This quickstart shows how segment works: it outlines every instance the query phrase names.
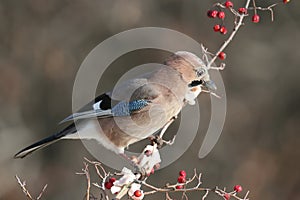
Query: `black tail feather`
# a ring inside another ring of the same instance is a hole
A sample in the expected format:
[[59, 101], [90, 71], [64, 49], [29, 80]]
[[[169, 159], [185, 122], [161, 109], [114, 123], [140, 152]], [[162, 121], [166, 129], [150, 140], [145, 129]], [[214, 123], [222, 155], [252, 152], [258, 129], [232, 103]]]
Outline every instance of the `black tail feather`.
[[63, 137], [69, 134], [75, 133], [76, 132], [76, 128], [74, 123], [73, 123], [61, 131], [53, 135], [43, 139], [21, 150], [13, 156], [15, 157], [13, 158], [23, 158], [35, 151], [42, 148], [47, 146], [58, 141]]

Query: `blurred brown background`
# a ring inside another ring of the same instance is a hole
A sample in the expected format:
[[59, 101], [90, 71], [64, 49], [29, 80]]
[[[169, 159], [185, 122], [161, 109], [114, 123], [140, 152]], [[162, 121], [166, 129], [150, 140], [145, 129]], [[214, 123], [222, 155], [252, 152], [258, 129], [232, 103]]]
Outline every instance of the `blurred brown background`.
[[[191, 0], [114, 1], [108, 0], [97, 1], [69, 0], [28, 0], [24, 1], [4, 0], [0, 2], [0, 166], [0, 200], [25, 199], [14, 178], [15, 173], [28, 182], [28, 187], [35, 196], [45, 183], [49, 185], [43, 199], [83, 199], [85, 192], [85, 178], [74, 174], [81, 169], [84, 156], [91, 158], [80, 141], [62, 141], [34, 154], [23, 160], [12, 160], [13, 155], [21, 148], [58, 130], [57, 123], [71, 112], [73, 83], [77, 71], [85, 56], [99, 43], [112, 35], [131, 28], [150, 26], [170, 28], [186, 34], [209, 47], [214, 52], [225, 38], [219, 34], [213, 33], [212, 27], [216, 21], [206, 18], [206, 12], [215, 1]], [[199, 133], [193, 144], [181, 158], [168, 168], [157, 172], [151, 179], [154, 184], [161, 185], [168, 181], [176, 182], [178, 170], [185, 169], [190, 176], [195, 167], [203, 173], [203, 186], [211, 187], [216, 186], [231, 188], [236, 184], [241, 184], [245, 190], [250, 190], [251, 199], [286, 199], [293, 200], [300, 199], [300, 139], [299, 133], [300, 125], [300, 83], [299, 78], [300, 64], [300, 1], [293, 1], [285, 6], [281, 5], [275, 8], [275, 21], [271, 24], [268, 12], [261, 13], [261, 23], [253, 24], [247, 19], [245, 25], [226, 51], [228, 67], [222, 73], [227, 93], [227, 116], [223, 133], [213, 151], [202, 160], [196, 158], [206, 130], [210, 115], [210, 103], [208, 95], [200, 95], [198, 99], [201, 109], [201, 120]], [[105, 83], [113, 82], [131, 67], [137, 64], [157, 60], [164, 57], [158, 52], [148, 50], [128, 55], [114, 63], [115, 69], [107, 72]], [[113, 87], [108, 84], [102, 84], [99, 90], [106, 91]], [[200, 199], [200, 193], [191, 193], [189, 199]], [[256, 1], [262, 6], [271, 4], [276, 1]], [[221, 199], [211, 194], [208, 199]], [[164, 196], [156, 196], [155, 199], [162, 199]]]

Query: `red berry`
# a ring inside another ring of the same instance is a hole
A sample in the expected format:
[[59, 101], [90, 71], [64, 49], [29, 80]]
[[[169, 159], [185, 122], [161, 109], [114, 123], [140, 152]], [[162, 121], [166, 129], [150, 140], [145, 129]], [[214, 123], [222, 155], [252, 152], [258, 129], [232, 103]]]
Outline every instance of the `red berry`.
[[222, 26], [219, 31], [220, 31], [221, 34], [226, 34], [227, 32], [227, 28], [224, 26]]
[[215, 18], [217, 17], [218, 13], [218, 11], [217, 10], [213, 10], [211, 14], [212, 17]]
[[218, 18], [223, 19], [225, 18], [225, 12], [222, 11], [218, 12], [218, 16], [217, 14]]
[[236, 185], [235, 184], [234, 189], [236, 192], [241, 192], [242, 190], [242, 186], [238, 185]]
[[211, 17], [211, 14], [212, 10], [208, 10], [207, 12], [207, 16], [210, 17]]
[[246, 14], [247, 13], [247, 9], [243, 7], [242, 7], [238, 9], [238, 12], [241, 14]]
[[260, 16], [256, 14], [252, 16], [252, 22], [257, 23], [260, 21]]
[[179, 173], [180, 176], [185, 177], [186, 177], [186, 172], [183, 170], [182, 169]]
[[113, 183], [111, 182], [105, 182], [105, 184], [104, 184], [106, 189], [111, 189], [111, 188], [113, 185]]
[[155, 171], [154, 168], [152, 168], [150, 173], [153, 174], [154, 174]]
[[225, 199], [228, 200], [230, 199], [230, 194], [226, 193], [225, 192], [224, 197]]
[[218, 57], [222, 60], [224, 60], [226, 58], [226, 54], [224, 52], [220, 52], [218, 55]]
[[117, 179], [113, 177], [109, 179], [109, 182], [114, 183], [116, 180]]
[[283, 0], [283, 3], [286, 4], [290, 2], [290, 0]]
[[183, 176], [179, 176], [177, 181], [179, 182], [177, 183], [185, 183], [186, 181], [185, 177]]
[[220, 30], [221, 26], [217, 24], [217, 26], [216, 24], [213, 28], [215, 32], [221, 31]]
[[233, 3], [230, 1], [226, 1], [224, 4], [226, 8], [233, 7]]
[[134, 193], [134, 196], [139, 197], [143, 196], [142, 195], [142, 192], [140, 190], [136, 190]]
[[218, 11], [216, 10], [209, 10], [207, 13], [208, 17], [212, 18], [216, 18], [218, 14]]
[[182, 189], [183, 187], [183, 185], [178, 185], [177, 184], [176, 189]]

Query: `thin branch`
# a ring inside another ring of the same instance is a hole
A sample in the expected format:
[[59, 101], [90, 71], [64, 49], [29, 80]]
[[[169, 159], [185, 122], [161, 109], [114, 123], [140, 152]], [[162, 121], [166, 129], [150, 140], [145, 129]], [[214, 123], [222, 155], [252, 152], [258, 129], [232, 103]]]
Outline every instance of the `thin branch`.
[[23, 183], [17, 175], [15, 175], [15, 177], [17, 180], [17, 181], [26, 197], [28, 198], [26, 199], [35, 200], [39, 200], [43, 197], [42, 196], [44, 193], [47, 187], [47, 184], [44, 186], [42, 190], [39, 194], [37, 198], [33, 198], [32, 196], [26, 187], [26, 183], [24, 180]]
[[[106, 172], [106, 171], [100, 162], [95, 161], [91, 161], [85, 157], [84, 158], [85, 160], [91, 164], [94, 165], [96, 172], [99, 177], [99, 178], [103, 179], [107, 179], [105, 178], [108, 177], [109, 173]], [[98, 167], [101, 167], [99, 168], [103, 171], [102, 172], [104, 175], [101, 174]]]
[[210, 190], [206, 190], [205, 194], [203, 195], [202, 200], [206, 200], [205, 199], [208, 195]]
[[166, 192], [166, 200], [172, 200], [172, 198], [170, 197], [168, 192]]
[[29, 191], [28, 191], [26, 187], [26, 183], [24, 180], [23, 183], [17, 175], [15, 175], [15, 177], [17, 180], [17, 181], [26, 197], [31, 200], [34, 200], [31, 195]]
[[273, 8], [278, 5], [278, 3], [274, 3], [276, 4], [273, 4], [267, 7], [264, 7], [256, 6], [255, 3], [253, 7], [249, 7], [248, 10], [254, 10], [254, 11], [256, 15], [257, 10], [266, 11], [270, 11], [271, 16], [271, 20], [273, 23], [274, 19], [274, 13]]
[[37, 198], [37, 200], [40, 200], [48, 185], [46, 184], [43, 188], [42, 190]]
[[88, 164], [84, 162], [84, 166], [86, 166], [82, 169], [82, 173], [77, 173], [75, 174], [81, 175], [85, 175], [87, 180], [87, 184], [86, 195], [86, 200], [89, 200], [90, 198], [90, 190], [91, 184], [89, 171]]

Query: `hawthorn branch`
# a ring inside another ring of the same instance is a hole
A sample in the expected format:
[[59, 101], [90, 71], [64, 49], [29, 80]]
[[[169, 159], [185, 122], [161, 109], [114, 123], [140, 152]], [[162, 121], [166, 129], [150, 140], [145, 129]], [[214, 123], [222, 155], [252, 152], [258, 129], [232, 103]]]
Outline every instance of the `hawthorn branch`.
[[90, 194], [91, 182], [89, 170], [89, 165], [87, 164], [88, 163], [90, 163], [89, 164], [93, 166], [97, 174], [99, 179], [100, 179], [101, 185], [100, 185], [97, 183], [93, 183], [91, 184], [101, 190], [101, 199], [109, 200], [109, 197], [105, 190], [105, 182], [107, 179], [111, 174], [105, 170], [102, 164], [103, 163], [101, 163], [97, 161], [92, 161], [84, 157], [84, 161], [85, 159], [86, 163], [84, 162], [84, 168], [81, 170], [84, 172], [80, 173], [75, 173], [81, 175], [85, 175], [87, 180], [87, 192], [86, 198], [87, 198], [92, 195]]
[[[96, 171], [96, 172], [100, 179], [104, 179], [105, 180], [109, 175], [108, 171], [107, 173], [106, 171], [102, 165], [102, 163], [95, 161], [91, 161], [85, 157], [84, 156], [84, 160], [85, 160], [89, 163], [93, 165], [94, 165], [94, 167]], [[103, 174], [103, 175], [100, 173], [99, 166], [101, 170]]]
[[44, 186], [42, 190], [39, 195], [38, 194], [37, 200], [40, 200], [42, 198], [43, 194], [45, 191], [48, 185], [47, 184], [45, 185]]
[[[240, 13], [232, 7], [227, 8], [224, 4], [218, 3], [217, 3], [213, 6], [218, 7], [224, 9], [228, 8], [228, 9], [234, 16], [234, 28], [230, 35], [229, 36], [214, 55], [212, 59], [208, 62], [207, 67], [209, 69], [223, 70], [225, 68], [223, 67], [212, 67], [212, 65], [220, 54], [229, 44], [233, 39], [240, 28], [240, 27], [245, 24], [243, 22], [245, 17], [249, 15], [246, 12], [242, 13]], [[250, 4], [251, 0], [246, 0], [245, 7], [244, 5], [245, 10], [254, 10], [254, 14], [257, 15], [257, 10], [265, 11], [269, 11], [271, 16], [271, 20], [273, 23], [274, 19], [274, 7], [278, 5], [278, 3], [275, 3], [266, 7], [261, 7], [256, 5], [256, 0], [252, 0], [252, 7], [250, 7]]]
[[33, 198], [32, 196], [26, 187], [26, 181], [24, 181], [22, 182], [20, 178], [16, 175], [15, 174], [15, 179], [16, 177], [17, 181], [26, 197], [31, 200], [40, 200], [42, 197], [47, 187], [47, 184], [44, 186], [42, 190], [39, 194], [37, 198]]
[[277, 3], [276, 3], [264, 8], [265, 7], [256, 6], [254, 2], [253, 7], [249, 7], [248, 10], [254, 10], [255, 14], [257, 11], [258, 10], [265, 11], [269, 11], [271, 16], [271, 20], [273, 23], [274, 19], [274, 13], [273, 8], [279, 4]]
[[[241, 15], [237, 14], [239, 15], [239, 19], [232, 32], [228, 38], [219, 49], [212, 59], [210, 61], [208, 64], [208, 69], [210, 69], [212, 64], [214, 63], [220, 53], [227, 47], [234, 37], [243, 23], [243, 21], [246, 15]], [[250, 0], [247, 0], [245, 6], [246, 9], [248, 9], [250, 2]], [[232, 10], [234, 9], [229, 9], [233, 12]]]
[[89, 200], [90, 198], [90, 190], [91, 184], [89, 171], [88, 164], [84, 162], [84, 166], [86, 167], [83, 168], [81, 173], [77, 173], [75, 174], [81, 175], [85, 175], [87, 180], [87, 184], [86, 195], [86, 200]]
[[[166, 184], [165, 188], [160, 188], [147, 183], [146, 181], [142, 181], [141, 184], [151, 189], [152, 190], [144, 193], [146, 195], [150, 195], [156, 193], [162, 192], [169, 196], [169, 193], [181, 192], [183, 193], [183, 197], [187, 197], [186, 193], [194, 191], [205, 191], [204, 195], [202, 196], [202, 200], [205, 200], [210, 192], [213, 192], [219, 196], [224, 197], [225, 194], [229, 194], [232, 197], [238, 200], [248, 200], [247, 195], [248, 197], [249, 191], [246, 194], [243, 198], [237, 196], [237, 192], [235, 191], [227, 193], [224, 188], [224, 190], [219, 189], [218, 187], [212, 188], [204, 188], [200, 187], [202, 183], [201, 179], [202, 175], [201, 173], [198, 174], [195, 169], [194, 172], [194, 176], [190, 179], [185, 182], [187, 183], [181, 184], [178, 183], [173, 185]], [[176, 189], [176, 186], [181, 185], [188, 186], [186, 185], [196, 180], [197, 180], [197, 185], [193, 187], [190, 188]]]
[[206, 190], [205, 194], [203, 195], [202, 200], [206, 200], [205, 199], [208, 195], [210, 191], [211, 190]]
[[[249, 200], [248, 196], [249, 194], [249, 190], [244, 197], [239, 197], [237, 191], [227, 192], [225, 188], [221, 189], [218, 187], [211, 188], [201, 187], [202, 183], [202, 173], [197, 173], [197, 169], [194, 169], [194, 173], [192, 177], [188, 179], [183, 183], [170, 184], [168, 183], [162, 187], [158, 187], [154, 185], [150, 184], [146, 182], [147, 178], [143, 180], [139, 180], [137, 177], [133, 182], [129, 183], [121, 188], [126, 187], [126, 191], [119, 199], [125, 196], [125, 195], [130, 188], [133, 183], [137, 183], [151, 190], [144, 192], [144, 195], [151, 195], [157, 193], [164, 193], [167, 200], [171, 200], [170, 193], [182, 193], [181, 199], [188, 199], [188, 192], [199, 191], [205, 192], [204, 193], [201, 199], [205, 200], [210, 193], [213, 193], [225, 199], [225, 196], [228, 195], [234, 199], [239, 200]], [[96, 161], [91, 161], [86, 158], [84, 158], [90, 165], [94, 165], [94, 169], [99, 172], [98, 176], [101, 182], [102, 179], [102, 186], [97, 183], [91, 184], [101, 190], [101, 199], [109, 200], [110, 199], [106, 191], [107, 190], [104, 185], [105, 181], [111, 174], [107, 172], [102, 166], [102, 164]], [[84, 167], [82, 170], [83, 172], [76, 174], [85, 175], [88, 183], [87, 186], [87, 199], [91, 197], [90, 194], [90, 186], [91, 188], [90, 180], [89, 169], [88, 171], [89, 165], [84, 162]], [[196, 185], [192, 187], [188, 187], [188, 186], [196, 181]], [[180, 185], [184, 187], [181, 190], [176, 188]], [[122, 175], [122, 173], [114, 173], [114, 175]], [[98, 167], [101, 167], [100, 171]]]

